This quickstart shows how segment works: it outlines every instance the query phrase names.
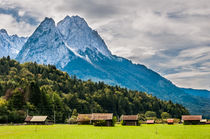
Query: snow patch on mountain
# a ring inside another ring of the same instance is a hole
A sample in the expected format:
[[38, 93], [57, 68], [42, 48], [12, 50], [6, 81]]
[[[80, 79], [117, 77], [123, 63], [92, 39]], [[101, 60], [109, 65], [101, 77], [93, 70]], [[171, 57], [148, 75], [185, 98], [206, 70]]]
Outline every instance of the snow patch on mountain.
[[111, 57], [111, 53], [108, 49], [105, 43], [102, 38], [98, 35], [98, 33], [90, 28], [87, 23], [84, 19], [78, 16], [71, 16], [73, 17], [66, 16], [63, 20], [58, 23], [57, 26], [59, 30], [62, 35], [65, 42], [73, 49], [78, 53], [82, 53], [86, 51], [87, 49], [88, 48], [94, 50], [94, 52], [99, 53], [107, 57]]
[[0, 32], [0, 57], [7, 56], [9, 56], [14, 59], [17, 55], [26, 41], [28, 39], [24, 37], [20, 37], [16, 35], [8, 35], [7, 31], [5, 29], [1, 29]]
[[54, 20], [51, 18], [45, 18], [45, 19], [39, 26], [35, 31], [29, 38], [18, 55], [16, 59], [20, 61], [21, 62], [32, 61], [36, 61], [37, 63], [44, 64], [48, 64], [57, 65], [57, 66], [62, 68], [66, 66], [75, 56], [73, 52], [68, 49], [63, 41], [63, 40], [60, 33], [56, 27], [55, 24]]

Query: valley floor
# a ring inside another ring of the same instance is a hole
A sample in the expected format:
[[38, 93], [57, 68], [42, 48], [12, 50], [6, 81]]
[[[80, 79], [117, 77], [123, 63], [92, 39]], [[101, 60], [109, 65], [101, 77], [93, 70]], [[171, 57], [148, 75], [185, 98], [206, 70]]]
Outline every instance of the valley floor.
[[0, 126], [0, 138], [3, 139], [138, 139], [140, 138], [151, 139], [155, 138], [160, 139], [210, 139], [210, 125], [169, 125], [165, 124], [145, 125], [145, 124], [137, 127], [133, 126], [125, 126], [117, 125], [114, 127], [95, 127], [91, 125], [29, 125], [23, 126], [25, 125], [15, 126]]

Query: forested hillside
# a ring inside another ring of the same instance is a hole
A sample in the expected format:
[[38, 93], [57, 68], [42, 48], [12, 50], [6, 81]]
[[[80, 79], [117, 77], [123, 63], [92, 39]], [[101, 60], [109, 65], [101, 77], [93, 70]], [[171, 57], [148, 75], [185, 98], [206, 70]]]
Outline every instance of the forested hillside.
[[151, 95], [142, 92], [129, 90], [118, 86], [113, 86], [107, 85], [102, 82], [83, 81], [76, 78], [75, 76], [71, 77], [65, 72], [56, 69], [56, 67], [52, 65], [40, 65], [36, 63], [30, 63], [32, 62], [21, 64], [15, 60], [11, 60], [8, 56], [7, 58], [3, 57], [0, 61], [0, 122], [22, 122], [28, 112], [29, 115], [48, 115], [52, 120], [55, 112], [57, 122], [63, 122], [71, 115], [73, 110], [76, 109], [78, 113], [105, 112], [111, 112], [118, 116], [122, 114], [136, 114], [141, 113], [143, 114], [147, 111], [155, 111], [158, 117], [160, 117], [162, 112], [168, 112], [173, 117], [180, 118], [182, 114], [188, 114], [188, 111], [181, 105], [172, 103], [171, 101], [163, 101]]

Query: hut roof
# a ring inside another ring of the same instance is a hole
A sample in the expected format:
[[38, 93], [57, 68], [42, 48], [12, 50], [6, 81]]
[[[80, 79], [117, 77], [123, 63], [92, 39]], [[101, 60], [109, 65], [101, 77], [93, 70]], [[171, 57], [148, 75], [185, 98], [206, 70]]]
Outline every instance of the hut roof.
[[79, 122], [90, 121], [92, 117], [92, 114], [78, 114], [77, 118], [77, 122]]
[[202, 119], [202, 115], [182, 115], [182, 120], [186, 121], [187, 120], [191, 120], [189, 121], [194, 120], [201, 120]]
[[42, 122], [46, 121], [47, 117], [48, 116], [33, 116], [31, 120], [29, 121], [32, 122]]
[[92, 116], [91, 120], [112, 120], [113, 118], [113, 113], [93, 113]]
[[30, 120], [31, 120], [33, 116], [28, 116], [25, 118], [25, 122], [30, 122]]
[[146, 123], [149, 124], [154, 124], [155, 121], [153, 120], [147, 120]]
[[173, 123], [174, 121], [174, 119], [167, 119], [167, 123]]
[[206, 124], [210, 124], [210, 121], [206, 121]]
[[138, 115], [122, 115], [122, 120], [138, 120]]
[[200, 122], [205, 123], [207, 122], [207, 119], [204, 119], [200, 120]]

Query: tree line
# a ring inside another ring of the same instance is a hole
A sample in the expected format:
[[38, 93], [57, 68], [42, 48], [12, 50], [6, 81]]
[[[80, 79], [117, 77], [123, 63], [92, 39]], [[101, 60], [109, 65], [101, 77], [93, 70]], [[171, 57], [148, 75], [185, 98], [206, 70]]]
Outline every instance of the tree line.
[[76, 78], [76, 76], [70, 76], [65, 72], [60, 71], [53, 65], [41, 65], [36, 63], [30, 62], [22, 64], [14, 60], [10, 59], [10, 57], [3, 57], [0, 61], [0, 123], [11, 122], [22, 122], [27, 114], [32, 115], [46, 115], [52, 119], [55, 114], [56, 118], [56, 121], [62, 123], [66, 121], [72, 114], [73, 110], [75, 110], [79, 113], [88, 113], [105, 112], [114, 113], [115, 116], [119, 116], [123, 114], [144, 114], [148, 111], [155, 112], [155, 116], [159, 118], [163, 112], [167, 112], [172, 117], [179, 118], [184, 114], [189, 114], [188, 110], [180, 104], [176, 104], [171, 101], [164, 101], [144, 92], [132, 90], [118, 86], [112, 86], [108, 85], [103, 82], [84, 81]]

